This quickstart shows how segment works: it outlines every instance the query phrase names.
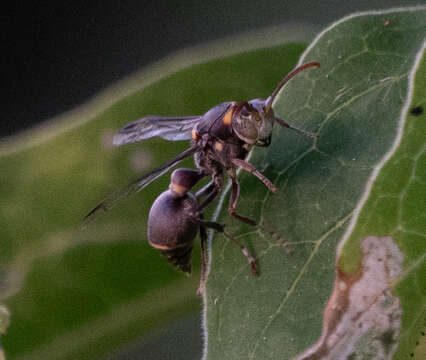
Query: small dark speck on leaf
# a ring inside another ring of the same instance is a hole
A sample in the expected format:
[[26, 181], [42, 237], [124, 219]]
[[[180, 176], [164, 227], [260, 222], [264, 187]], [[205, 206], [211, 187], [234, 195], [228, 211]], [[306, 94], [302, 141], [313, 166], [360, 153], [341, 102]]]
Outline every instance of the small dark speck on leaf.
[[422, 114], [424, 110], [422, 106], [419, 106], [412, 108], [410, 111], [411, 114], [415, 116], [418, 116]]
[[356, 357], [356, 353], [351, 353], [347, 358], [347, 360], [354, 360]]
[[394, 336], [394, 335], [393, 331], [389, 330], [383, 333], [380, 339], [387, 353], [389, 353], [391, 347], [394, 343], [395, 342], [393, 338]]

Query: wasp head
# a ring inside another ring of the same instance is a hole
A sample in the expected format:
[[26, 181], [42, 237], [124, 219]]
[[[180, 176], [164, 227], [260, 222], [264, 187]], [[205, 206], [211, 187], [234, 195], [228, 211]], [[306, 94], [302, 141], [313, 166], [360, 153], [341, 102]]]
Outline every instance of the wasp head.
[[262, 146], [264, 147], [269, 145], [271, 141], [272, 130], [274, 123], [275, 117], [272, 109], [265, 111], [266, 101], [261, 99], [255, 99], [248, 102], [244, 102], [236, 105], [234, 112], [232, 123], [233, 129], [239, 138], [245, 142], [252, 145]]
[[266, 147], [270, 144], [274, 122], [277, 121], [280, 125], [297, 131], [311, 137], [316, 137], [316, 134], [311, 133], [295, 127], [287, 123], [275, 115], [272, 106], [273, 102], [281, 88], [292, 78], [298, 73], [310, 67], [318, 67], [321, 65], [316, 62], [310, 62], [296, 68], [284, 77], [271, 94], [266, 100], [260, 99], [255, 99], [248, 102], [243, 102], [235, 105], [232, 121], [232, 125], [233, 129], [239, 138], [248, 144]]

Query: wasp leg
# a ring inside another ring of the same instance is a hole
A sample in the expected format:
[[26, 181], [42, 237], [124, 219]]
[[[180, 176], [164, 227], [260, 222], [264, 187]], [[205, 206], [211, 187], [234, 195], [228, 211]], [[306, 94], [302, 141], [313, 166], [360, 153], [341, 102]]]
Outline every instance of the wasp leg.
[[257, 224], [254, 220], [244, 217], [240, 215], [235, 212], [235, 208], [238, 201], [239, 196], [240, 192], [240, 187], [236, 177], [235, 170], [236, 169], [232, 169], [232, 171], [230, 171], [230, 175], [232, 182], [232, 190], [229, 203], [228, 212], [235, 218], [243, 222], [252, 226], [256, 226]]
[[203, 201], [197, 208], [197, 212], [200, 213], [202, 212], [204, 208], [208, 206], [218, 195], [220, 191], [223, 186], [223, 174], [221, 173], [214, 173], [212, 176], [212, 182], [197, 192], [196, 196], [198, 200], [198, 198], [204, 195], [209, 191], [210, 191], [206, 197]]
[[[194, 219], [200, 226], [200, 232], [202, 228], [211, 228], [225, 235], [229, 239], [235, 243], [241, 250], [243, 254], [247, 259], [251, 267], [252, 274], [256, 276], [259, 274], [257, 265], [255, 260], [253, 256], [252, 257], [247, 248], [243, 246], [240, 242], [229, 234], [224, 230], [224, 226], [216, 222], [207, 221], [200, 218]], [[205, 279], [204, 281], [204, 287], [205, 285]], [[200, 287], [201, 289], [201, 282]]]
[[206, 251], [207, 251], [206, 247], [207, 241], [207, 233], [206, 228], [202, 225], [200, 223], [200, 227], [201, 249], [201, 268], [200, 283], [199, 287], [197, 291], [197, 295], [201, 295], [204, 293], [206, 284], [207, 272], [207, 255]]
[[244, 170], [251, 173], [264, 183], [264, 184], [269, 190], [273, 192], [277, 192], [277, 189], [271, 181], [267, 178], [260, 172], [250, 163], [240, 159], [234, 158], [236, 159], [232, 159], [232, 163]]
[[203, 201], [197, 208], [196, 210], [198, 213], [202, 212], [204, 208], [210, 204], [217, 196], [219, 193], [219, 189], [216, 187], [213, 188], [213, 189], [207, 196]]
[[213, 180], [211, 181], [198, 191], [196, 192], [195, 196], [198, 202], [200, 202], [201, 197], [207, 194], [212, 192], [214, 189], [215, 185]]

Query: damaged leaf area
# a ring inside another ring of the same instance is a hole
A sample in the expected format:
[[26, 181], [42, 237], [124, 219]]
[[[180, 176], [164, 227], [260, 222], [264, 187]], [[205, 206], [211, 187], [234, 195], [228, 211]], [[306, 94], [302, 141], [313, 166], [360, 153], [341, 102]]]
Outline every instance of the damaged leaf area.
[[[359, 246], [363, 238], [371, 234], [391, 237], [404, 254], [403, 272], [397, 277], [388, 283], [388, 287], [400, 300], [403, 310], [401, 334], [397, 339], [398, 347], [394, 359], [414, 358], [420, 339], [426, 327], [426, 169], [426, 117], [424, 113], [418, 110], [426, 107], [426, 57], [424, 51], [419, 54], [417, 66], [413, 69], [412, 80], [412, 95], [402, 115], [404, 123], [400, 141], [397, 145], [393, 154], [380, 170], [348, 240], [342, 249], [339, 264], [341, 270], [350, 273], [358, 261], [358, 257], [354, 256], [359, 250]], [[426, 357], [426, 353], [423, 349], [422, 354], [418, 354], [418, 359]]]
[[[229, 219], [226, 212], [228, 196], [222, 198], [223, 208], [218, 220], [226, 223], [228, 232], [235, 235], [257, 259], [260, 271], [260, 277], [252, 277], [248, 264], [235, 245], [218, 234], [211, 244], [210, 270], [205, 299], [205, 328], [207, 332], [204, 359], [390, 359], [401, 352], [403, 339], [419, 330], [410, 326], [408, 314], [416, 314], [411, 319], [417, 321], [424, 315], [424, 288], [417, 283], [425, 280], [424, 261], [424, 205], [419, 193], [403, 190], [406, 178], [411, 176], [418, 188], [424, 186], [425, 172], [413, 174], [413, 167], [402, 166], [408, 162], [420, 164], [425, 154], [411, 155], [415, 147], [424, 149], [425, 129], [414, 131], [404, 127], [410, 118], [422, 119], [422, 115], [406, 115], [412, 77], [426, 36], [426, 12], [424, 8], [367, 13], [351, 16], [333, 25], [318, 36], [299, 62], [317, 61], [321, 63], [321, 69], [309, 69], [299, 75], [284, 87], [273, 109], [289, 123], [318, 133], [319, 137], [313, 140], [282, 128], [275, 127], [271, 146], [267, 149], [256, 149], [249, 160], [279, 188], [276, 194], [270, 194], [259, 181], [248, 174], [240, 174], [241, 196], [237, 209], [241, 215], [256, 219], [260, 226], [253, 228]], [[396, 149], [404, 152], [399, 165], [401, 176], [395, 175], [395, 168], [388, 175], [389, 203], [380, 192], [377, 201], [383, 211], [367, 213], [364, 217], [369, 224], [385, 227], [397, 212], [406, 225], [383, 232], [364, 227], [355, 241], [347, 241], [336, 266], [336, 248], [360, 215], [358, 208], [362, 205], [384, 162]], [[401, 244], [402, 229], [407, 230], [413, 216], [422, 224], [412, 229], [411, 246]], [[414, 137], [409, 143], [400, 142], [403, 128]], [[403, 283], [414, 297], [401, 297], [399, 288]], [[416, 310], [406, 310], [408, 298]], [[392, 200], [393, 196], [407, 199], [407, 203]], [[425, 105], [420, 101], [412, 107]]]
[[361, 359], [390, 359], [396, 348], [401, 326], [402, 309], [398, 298], [392, 294], [391, 284], [402, 274], [402, 267], [403, 255], [390, 237], [379, 238], [372, 236], [364, 239], [362, 243], [362, 261], [357, 271], [352, 274], [346, 274], [338, 268], [334, 288], [332, 294], [324, 312], [323, 323], [323, 332], [318, 342], [304, 353], [297, 357], [296, 360]]

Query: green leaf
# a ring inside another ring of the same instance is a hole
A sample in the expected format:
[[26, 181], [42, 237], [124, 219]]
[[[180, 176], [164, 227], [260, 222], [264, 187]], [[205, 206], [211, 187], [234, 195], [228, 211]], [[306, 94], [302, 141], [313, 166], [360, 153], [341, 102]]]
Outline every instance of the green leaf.
[[[403, 272], [396, 278], [392, 288], [394, 292], [399, 298], [403, 310], [402, 323], [402, 328], [398, 342], [399, 346], [394, 359], [403, 359], [412, 352], [419, 340], [420, 336], [426, 325], [426, 203], [426, 144], [425, 140], [426, 128], [426, 116], [423, 110], [426, 106], [426, 54], [424, 50], [418, 58], [410, 78], [411, 87], [407, 105], [402, 112], [402, 118], [401, 131], [390, 156], [381, 168], [368, 195], [349, 238], [342, 249], [339, 264], [341, 268], [350, 271], [359, 259], [352, 255], [359, 252], [362, 239], [373, 233], [378, 236], [390, 236], [404, 255], [404, 261]], [[426, 352], [421, 355], [426, 357]]]
[[[265, 96], [271, 91], [277, 79], [294, 65], [306, 45], [299, 43], [285, 43], [287, 39], [297, 40], [306, 39], [306, 35], [273, 28], [272, 33], [263, 32], [254, 43], [249, 38], [239, 41], [205, 48], [203, 53], [195, 51], [176, 56], [112, 89], [81, 110], [20, 136], [8, 144], [0, 144], [0, 210], [1, 254], [0, 265], [1, 287], [0, 298], [9, 308], [12, 321], [7, 333], [1, 339], [9, 359], [96, 359], [158, 327], [200, 309], [200, 300], [195, 294], [199, 278], [199, 250], [193, 254], [194, 272], [190, 280], [178, 272], [146, 243], [146, 222], [148, 211], [153, 201], [170, 183], [167, 175], [152, 184], [149, 189], [113, 210], [84, 233], [77, 231], [83, 216], [110, 192], [134, 179], [141, 172], [156, 167], [187, 147], [188, 143], [167, 142], [157, 139], [116, 149], [110, 147], [111, 134], [115, 129], [146, 114], [200, 114], [219, 102]], [[229, 49], [243, 53], [214, 60], [229, 54]], [[183, 166], [193, 166], [192, 160], [188, 159]], [[263, 46], [276, 44], [272, 48], [258, 49]], [[198, 62], [202, 64], [183, 68]], [[277, 46], [277, 36], [282, 45]]]
[[[274, 110], [289, 123], [318, 133], [320, 138], [313, 140], [276, 126], [271, 147], [253, 151], [251, 161], [280, 189], [273, 195], [253, 176], [241, 173], [241, 196], [237, 209], [241, 215], [257, 219], [260, 225], [254, 229], [229, 218], [224, 210], [219, 220], [226, 222], [228, 231], [245, 244], [258, 261], [261, 276], [254, 278], [245, 259], [234, 244], [219, 235], [212, 241], [210, 266], [205, 303], [206, 359], [291, 359], [299, 354], [298, 359], [383, 358], [409, 358], [425, 321], [425, 212], [425, 117], [406, 114], [408, 108], [425, 105], [424, 59], [419, 71], [420, 57], [426, 34], [426, 7], [357, 14], [344, 19], [322, 32], [304, 54], [300, 62], [319, 61], [322, 68], [305, 70], [287, 85], [274, 105]], [[340, 241], [341, 256], [335, 265], [336, 249]], [[414, 94], [409, 90], [415, 76], [417, 82]]]

